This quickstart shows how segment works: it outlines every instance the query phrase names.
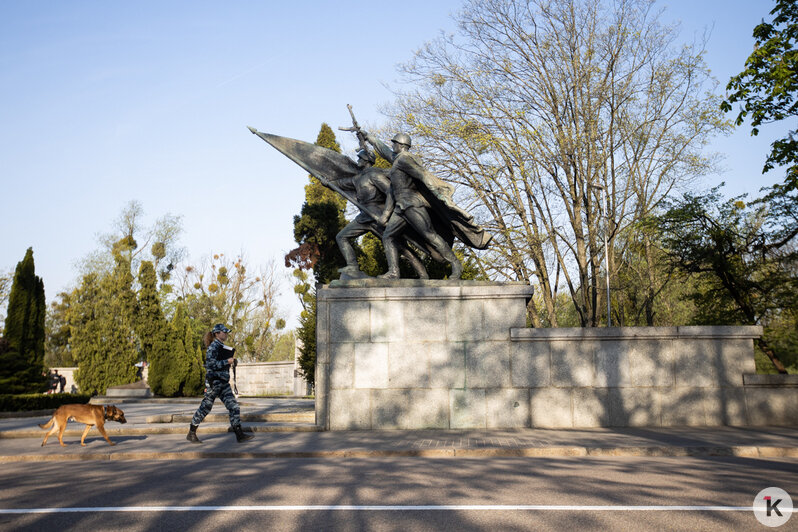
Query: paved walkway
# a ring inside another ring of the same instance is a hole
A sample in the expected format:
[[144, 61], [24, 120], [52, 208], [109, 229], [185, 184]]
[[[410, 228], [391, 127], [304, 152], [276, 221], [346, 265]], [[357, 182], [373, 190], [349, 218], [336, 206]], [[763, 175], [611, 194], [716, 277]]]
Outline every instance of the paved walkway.
[[0, 462], [17, 461], [234, 458], [278, 459], [282, 458], [411, 456], [445, 458], [461, 457], [518, 456], [545, 457], [570, 456], [737, 456], [755, 458], [798, 458], [798, 427], [640, 428], [477, 430], [373, 431], [320, 432], [313, 423], [313, 401], [301, 399], [258, 399], [242, 398], [243, 425], [255, 435], [254, 440], [238, 445], [233, 434], [227, 432], [229, 424], [225, 408], [217, 401], [213, 411], [197, 432], [203, 444], [191, 444], [185, 440], [189, 420], [200, 400], [115, 400], [114, 404], [124, 410], [128, 423], [107, 422], [106, 429], [116, 446], [109, 446], [95, 429], [91, 429], [84, 448], [78, 444], [84, 425], [71, 422], [64, 436], [66, 447], [61, 447], [52, 435], [46, 446], [40, 447], [45, 431], [36, 426], [49, 420], [49, 412], [28, 413], [26, 417], [0, 417]]

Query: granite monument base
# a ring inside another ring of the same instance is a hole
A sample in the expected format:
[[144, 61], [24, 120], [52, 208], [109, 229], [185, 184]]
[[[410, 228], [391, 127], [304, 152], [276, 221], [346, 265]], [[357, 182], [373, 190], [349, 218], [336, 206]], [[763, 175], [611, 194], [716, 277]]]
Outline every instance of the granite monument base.
[[533, 288], [525, 284], [371, 279], [333, 283], [318, 290], [316, 393], [316, 424], [328, 430], [523, 428], [572, 428], [622, 426], [709, 426], [798, 425], [798, 387], [752, 379], [754, 371], [753, 339], [762, 334], [762, 327], [649, 327], [526, 329], [525, 312]]

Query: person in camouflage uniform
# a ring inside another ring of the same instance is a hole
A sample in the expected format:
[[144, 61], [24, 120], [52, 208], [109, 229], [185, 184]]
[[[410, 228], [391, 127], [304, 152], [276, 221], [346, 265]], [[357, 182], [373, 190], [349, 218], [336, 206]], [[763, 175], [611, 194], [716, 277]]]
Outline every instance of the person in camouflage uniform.
[[230, 423], [239, 443], [252, 439], [253, 435], [244, 433], [240, 422], [240, 408], [230, 385], [230, 368], [234, 363], [235, 349], [224, 344], [231, 330], [222, 324], [218, 324], [203, 338], [207, 347], [206, 358], [206, 368], [205, 393], [202, 402], [193, 416], [187, 440], [193, 443], [201, 443], [196, 434], [197, 427], [211, 410], [217, 397], [221, 398], [229, 413]]

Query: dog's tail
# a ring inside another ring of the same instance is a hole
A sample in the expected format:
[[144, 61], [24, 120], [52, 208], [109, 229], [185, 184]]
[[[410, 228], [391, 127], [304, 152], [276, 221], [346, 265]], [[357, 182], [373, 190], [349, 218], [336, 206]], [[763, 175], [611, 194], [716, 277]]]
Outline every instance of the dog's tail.
[[54, 416], [50, 418], [50, 419], [47, 423], [43, 424], [39, 424], [38, 426], [43, 429], [46, 429], [52, 426], [54, 422], [55, 418], [55, 416]]

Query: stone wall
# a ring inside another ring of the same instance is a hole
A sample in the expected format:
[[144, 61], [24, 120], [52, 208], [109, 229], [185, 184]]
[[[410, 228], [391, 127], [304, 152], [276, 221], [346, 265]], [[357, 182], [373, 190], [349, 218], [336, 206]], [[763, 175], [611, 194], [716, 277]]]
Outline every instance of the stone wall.
[[[238, 363], [236, 373], [236, 383], [240, 395], [254, 396], [259, 395], [275, 395], [306, 396], [309, 392], [307, 384], [298, 372], [298, 363], [294, 360], [290, 361], [254, 363]], [[54, 368], [67, 379], [65, 392], [76, 392], [78, 389], [73, 376], [77, 368], [73, 367]], [[145, 368], [145, 381], [147, 373], [147, 368]]]
[[798, 424], [798, 419], [788, 405], [798, 400], [798, 387], [745, 385], [744, 375], [755, 373], [753, 339], [761, 335], [762, 327], [677, 327], [526, 329], [512, 329], [511, 380], [513, 386], [529, 389], [530, 426], [551, 428], [615, 426], [694, 426]]
[[318, 290], [316, 396], [316, 423], [329, 430], [366, 429], [460, 429], [481, 428], [720, 425], [798, 424], [798, 387], [745, 383], [742, 375], [754, 373], [753, 339], [761, 335], [761, 327], [693, 327], [525, 329], [525, 311], [532, 287], [516, 284], [401, 280], [380, 285], [380, 280], [337, 282]]
[[252, 396], [259, 395], [306, 395], [307, 391], [304, 379], [296, 372], [297, 368], [295, 361], [282, 361], [278, 362], [242, 363], [237, 364], [236, 377], [236, 382], [239, 394]]

